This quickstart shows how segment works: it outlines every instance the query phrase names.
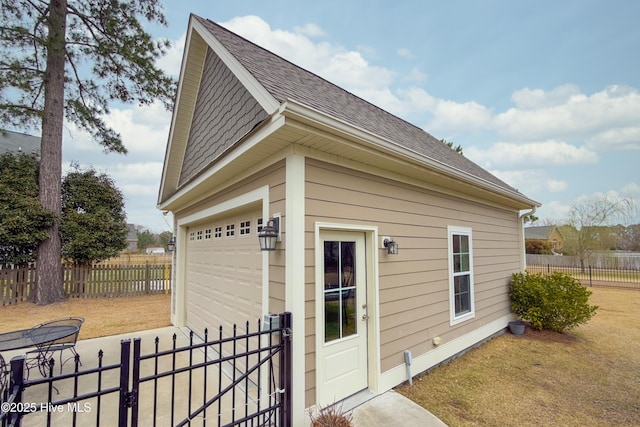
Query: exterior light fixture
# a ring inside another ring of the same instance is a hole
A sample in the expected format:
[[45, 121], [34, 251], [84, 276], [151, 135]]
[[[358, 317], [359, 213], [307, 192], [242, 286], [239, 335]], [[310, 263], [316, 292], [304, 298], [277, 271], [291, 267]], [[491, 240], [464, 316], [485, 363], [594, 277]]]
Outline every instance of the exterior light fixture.
[[173, 252], [175, 249], [176, 245], [176, 241], [175, 236], [171, 236], [173, 237], [167, 242], [167, 248], [168, 252]]
[[262, 228], [258, 235], [259, 242], [261, 251], [275, 251], [278, 238], [279, 234], [279, 218], [273, 218], [268, 220], [267, 225]]
[[387, 253], [390, 255], [397, 255], [399, 250], [397, 242], [392, 239], [394, 238], [385, 238], [383, 242], [385, 248], [387, 249]]

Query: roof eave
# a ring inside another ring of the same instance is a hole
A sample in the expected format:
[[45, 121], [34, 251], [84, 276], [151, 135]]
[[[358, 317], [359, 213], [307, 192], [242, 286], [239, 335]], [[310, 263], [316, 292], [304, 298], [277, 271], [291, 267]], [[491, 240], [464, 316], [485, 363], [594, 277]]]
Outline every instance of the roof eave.
[[489, 181], [475, 176], [423, 155], [387, 139], [326, 114], [295, 100], [288, 99], [280, 106], [280, 114], [303, 121], [309, 121], [355, 138], [378, 149], [421, 165], [433, 171], [443, 175], [483, 189], [514, 202], [518, 209], [528, 209], [542, 206], [539, 202], [529, 198], [521, 193], [497, 185]]

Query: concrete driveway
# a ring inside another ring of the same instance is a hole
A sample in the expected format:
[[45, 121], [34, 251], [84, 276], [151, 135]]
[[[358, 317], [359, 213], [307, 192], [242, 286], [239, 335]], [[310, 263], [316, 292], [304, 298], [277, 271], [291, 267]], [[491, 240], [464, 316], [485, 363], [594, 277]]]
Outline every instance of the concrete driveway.
[[[139, 426], [152, 425], [154, 410], [157, 426], [171, 426], [186, 417], [191, 403], [191, 410], [199, 407], [204, 400], [204, 393], [211, 397], [212, 390], [217, 391], [220, 384], [224, 387], [229, 381], [230, 372], [223, 371], [221, 376], [216, 365], [196, 372], [190, 376], [186, 373], [141, 384], [139, 400]], [[437, 427], [446, 426], [439, 419], [418, 405], [392, 390], [378, 396], [371, 395], [349, 407], [355, 426], [372, 427], [396, 425], [406, 427]], [[141, 338], [141, 355], [155, 353], [156, 337], [160, 351], [172, 349], [174, 333], [177, 347], [187, 346], [189, 342], [188, 331], [180, 328], [167, 327], [126, 334], [78, 341], [76, 348], [83, 364], [79, 371], [98, 367], [98, 353], [102, 351], [102, 366], [120, 365], [121, 342], [128, 339]], [[98, 399], [94, 397], [76, 405], [64, 404], [29, 414], [23, 418], [23, 426], [46, 426], [46, 415], [51, 412], [53, 425], [71, 425], [75, 417], [77, 425], [89, 426], [99, 424], [108, 426], [117, 425], [119, 394], [115, 392]], [[73, 395], [76, 389], [76, 395], [118, 387], [120, 370], [95, 374], [84, 376], [75, 383], [72, 378], [55, 382], [59, 395], [53, 389], [52, 400], [57, 401]], [[141, 363], [141, 376], [199, 363], [204, 360], [203, 351], [181, 354], [174, 360], [168, 357], [159, 359], [157, 368], [152, 361]], [[217, 405], [210, 408], [205, 416], [210, 425], [231, 421], [231, 417], [237, 419], [243, 415], [231, 411], [230, 396], [221, 406], [221, 415], [217, 410]], [[49, 402], [46, 386], [41, 385], [25, 389], [22, 401], [41, 408], [42, 402]], [[236, 393], [236, 408], [256, 407], [259, 400], [255, 389], [250, 391], [248, 402], [244, 393]], [[3, 352], [6, 361], [25, 351]], [[71, 361], [65, 364], [63, 373], [73, 372], [75, 364]], [[31, 379], [41, 378], [36, 369], [31, 374]], [[197, 420], [200, 424], [204, 416], [200, 415]], [[54, 366], [54, 376], [60, 372]], [[190, 403], [188, 389], [192, 389]], [[158, 404], [153, 400], [156, 395]]]

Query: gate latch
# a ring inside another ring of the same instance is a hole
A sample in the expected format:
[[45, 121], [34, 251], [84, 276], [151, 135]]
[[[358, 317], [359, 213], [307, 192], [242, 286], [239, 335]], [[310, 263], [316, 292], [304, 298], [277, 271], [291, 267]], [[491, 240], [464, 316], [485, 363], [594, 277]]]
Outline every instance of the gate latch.
[[133, 391], [126, 392], [124, 396], [124, 405], [129, 408], [133, 407], [136, 404], [137, 400], [137, 391], [135, 390], [131, 390]]

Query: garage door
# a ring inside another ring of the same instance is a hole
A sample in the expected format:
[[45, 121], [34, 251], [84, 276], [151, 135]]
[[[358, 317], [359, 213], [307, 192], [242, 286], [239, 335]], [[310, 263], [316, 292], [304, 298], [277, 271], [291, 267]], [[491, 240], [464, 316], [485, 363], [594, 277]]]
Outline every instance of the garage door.
[[206, 327], [217, 336], [217, 329], [221, 324], [225, 330], [225, 335], [230, 335], [234, 324], [241, 326], [243, 331], [247, 321], [251, 321], [251, 330], [255, 332], [257, 320], [262, 316], [261, 302], [262, 298], [262, 258], [256, 233], [261, 223], [259, 210], [252, 210], [216, 219], [201, 225], [190, 227], [188, 231], [187, 252], [187, 326], [201, 337]]

